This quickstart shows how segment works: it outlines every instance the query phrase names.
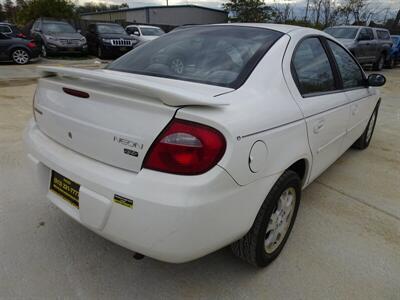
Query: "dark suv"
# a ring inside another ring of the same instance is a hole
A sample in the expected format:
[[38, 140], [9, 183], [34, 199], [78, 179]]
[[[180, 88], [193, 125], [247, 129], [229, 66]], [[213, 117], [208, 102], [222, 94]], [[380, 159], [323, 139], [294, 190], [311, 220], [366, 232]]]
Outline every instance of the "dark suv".
[[82, 36], [79, 32], [77, 32], [73, 26], [66, 22], [60, 21], [38, 19], [33, 25], [30, 33], [37, 43], [41, 45], [42, 54], [45, 58], [49, 54], [67, 53], [70, 54], [87, 54], [87, 45], [86, 38]]
[[86, 37], [88, 43], [89, 51], [94, 54], [101, 58], [116, 57], [120, 56], [133, 49], [138, 43], [138, 39], [134, 37], [129, 36], [126, 32], [123, 27], [118, 24], [110, 23], [97, 23], [88, 25], [88, 31]]
[[335, 27], [331, 27], [324, 30], [326, 32], [336, 38], [351, 51], [361, 64], [373, 64], [373, 68], [376, 70], [381, 70], [390, 58], [390, 50], [393, 43], [390, 37], [390, 34], [388, 30], [379, 28], [374, 28], [359, 26], [339, 26]]

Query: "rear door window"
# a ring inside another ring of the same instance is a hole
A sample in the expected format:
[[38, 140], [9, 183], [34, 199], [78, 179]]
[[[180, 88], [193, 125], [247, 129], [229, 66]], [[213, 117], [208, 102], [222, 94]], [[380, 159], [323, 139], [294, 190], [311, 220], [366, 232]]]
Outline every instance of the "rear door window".
[[318, 37], [308, 38], [300, 42], [292, 59], [293, 65], [297, 79], [297, 85], [302, 95], [334, 91], [336, 87], [333, 72], [327, 55]]
[[336, 43], [332, 41], [328, 40], [328, 44], [332, 50], [333, 54], [338, 66], [339, 70], [343, 83], [343, 87], [346, 89], [350, 88], [363, 87], [365, 86], [365, 82], [363, 73], [361, 69], [350, 54], [344, 49]]
[[383, 40], [390, 40], [390, 36], [389, 32], [382, 30], [377, 30], [377, 33], [378, 39]]
[[6, 33], [4, 34], [10, 33], [12, 32], [9, 26], [5, 25], [0, 25], [0, 33]]

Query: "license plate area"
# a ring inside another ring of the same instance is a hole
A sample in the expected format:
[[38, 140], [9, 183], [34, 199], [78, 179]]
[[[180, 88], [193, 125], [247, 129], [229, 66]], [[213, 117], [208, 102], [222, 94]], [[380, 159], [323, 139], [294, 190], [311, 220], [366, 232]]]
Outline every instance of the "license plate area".
[[50, 190], [52, 191], [65, 200], [75, 207], [79, 209], [79, 195], [80, 185], [73, 181], [54, 171], [52, 171], [51, 175], [50, 186]]

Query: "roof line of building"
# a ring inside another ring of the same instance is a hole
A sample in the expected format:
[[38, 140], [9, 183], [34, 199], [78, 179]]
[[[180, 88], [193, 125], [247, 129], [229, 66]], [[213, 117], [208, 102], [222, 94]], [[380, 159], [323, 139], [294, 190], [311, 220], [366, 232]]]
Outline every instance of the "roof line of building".
[[212, 8], [196, 5], [189, 4], [187, 5], [171, 5], [167, 6], [163, 5], [155, 6], [147, 6], [132, 8], [120, 9], [112, 10], [108, 10], [93, 12], [82, 13], [80, 14], [81, 16], [90, 15], [102, 14], [106, 13], [123, 12], [139, 10], [148, 9], [173, 8], [186, 7], [190, 7], [203, 9], [213, 11], [227, 13], [226, 11], [214, 8]]

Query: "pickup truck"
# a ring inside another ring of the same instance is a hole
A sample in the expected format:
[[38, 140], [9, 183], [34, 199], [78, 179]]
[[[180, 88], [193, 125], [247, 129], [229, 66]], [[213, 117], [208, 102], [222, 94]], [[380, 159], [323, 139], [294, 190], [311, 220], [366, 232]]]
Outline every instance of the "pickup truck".
[[352, 54], [356, 57], [360, 64], [372, 64], [375, 71], [376, 70], [381, 70], [390, 59], [390, 50], [393, 44], [388, 29], [374, 28], [362, 26], [337, 26], [325, 29], [325, 32], [336, 38], [345, 46], [350, 50]]

